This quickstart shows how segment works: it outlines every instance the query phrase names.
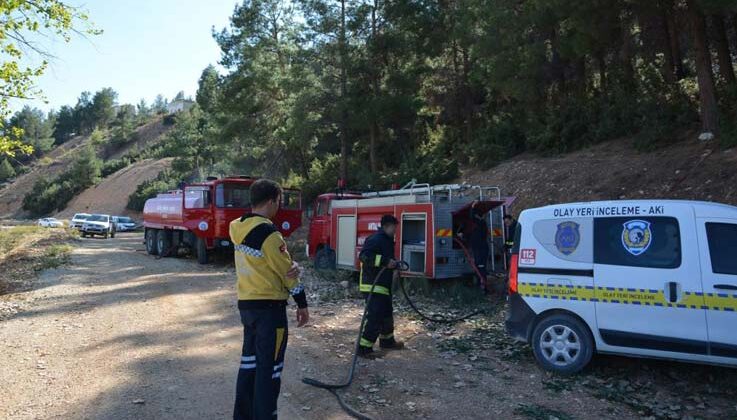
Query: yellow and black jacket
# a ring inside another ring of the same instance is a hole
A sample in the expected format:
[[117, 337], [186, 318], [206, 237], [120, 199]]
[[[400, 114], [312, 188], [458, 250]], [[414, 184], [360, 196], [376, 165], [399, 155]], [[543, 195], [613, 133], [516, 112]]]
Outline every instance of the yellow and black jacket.
[[298, 279], [287, 278], [286, 273], [291, 268], [292, 260], [287, 250], [286, 244], [281, 234], [269, 219], [255, 214], [248, 214], [231, 222], [230, 227], [230, 237], [234, 245], [234, 254], [237, 275], [238, 303], [239, 309], [257, 309], [285, 303], [291, 293], [300, 308], [307, 307], [305, 292]]

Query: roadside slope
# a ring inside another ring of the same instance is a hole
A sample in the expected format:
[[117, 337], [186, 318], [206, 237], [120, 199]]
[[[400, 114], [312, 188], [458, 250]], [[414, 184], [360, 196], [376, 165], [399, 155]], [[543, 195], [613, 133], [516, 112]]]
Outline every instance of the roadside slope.
[[68, 218], [78, 212], [92, 212], [118, 215], [130, 213], [126, 208], [129, 196], [134, 193], [138, 185], [146, 181], [153, 179], [161, 172], [170, 168], [173, 158], [165, 158], [160, 160], [146, 159], [141, 161], [120, 170], [103, 179], [100, 183], [87, 189], [73, 199], [62, 212], [57, 213], [57, 217]]
[[[90, 144], [89, 136], [78, 136], [56, 147], [50, 151], [41, 158], [34, 161], [30, 164], [30, 171], [18, 177], [11, 183], [0, 190], [0, 218], [17, 218], [23, 216], [22, 203], [24, 198], [32, 189], [34, 184], [41, 179], [53, 179], [68, 168], [82, 149]], [[102, 147], [101, 158], [106, 159], [113, 159], [121, 157], [136, 149], [140, 150], [154, 144], [172, 127], [164, 123], [164, 118], [158, 118], [135, 129], [135, 140], [129, 142], [114, 150], [108, 150]]]
[[737, 148], [719, 150], [716, 144], [693, 141], [683, 141], [653, 152], [641, 153], [633, 149], [626, 140], [615, 140], [559, 157], [542, 158], [526, 154], [505, 162], [487, 171], [469, 170], [462, 174], [461, 181], [501, 186], [503, 194], [518, 197], [511, 211], [516, 214], [526, 208], [566, 202], [620, 199], [649, 199], [653, 198], [703, 200], [737, 205]]

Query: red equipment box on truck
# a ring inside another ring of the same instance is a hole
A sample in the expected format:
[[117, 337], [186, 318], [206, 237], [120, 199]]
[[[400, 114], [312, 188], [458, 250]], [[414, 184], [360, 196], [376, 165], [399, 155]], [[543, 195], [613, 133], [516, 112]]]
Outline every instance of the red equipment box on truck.
[[505, 199], [501, 199], [499, 187], [462, 185], [432, 185], [411, 183], [400, 189], [368, 193], [324, 194], [318, 197], [315, 203], [308, 236], [307, 253], [315, 262], [316, 267], [324, 269], [339, 268], [354, 270], [360, 269], [358, 257], [365, 239], [379, 229], [381, 217], [386, 214], [394, 215], [399, 222], [395, 240], [395, 255], [409, 264], [409, 275], [436, 279], [453, 278], [471, 274], [473, 269], [468, 252], [462, 238], [471, 225], [470, 216], [470, 206], [475, 199], [479, 201], [478, 208], [488, 214], [489, 240], [491, 252], [491, 271], [504, 271], [504, 261], [502, 257], [504, 238], [503, 220]]
[[[229, 236], [229, 225], [231, 221], [250, 211], [250, 186], [258, 179], [245, 176], [220, 178], [211, 178], [201, 183], [185, 184], [182, 189], [166, 192], [146, 201], [143, 214], [146, 250], [152, 255], [175, 256], [179, 248], [189, 248], [197, 256], [198, 262], [205, 265], [208, 261], [208, 252], [217, 249], [232, 249]], [[274, 222], [282, 234], [286, 237], [300, 227], [302, 218], [301, 192], [294, 189], [284, 189], [281, 208], [278, 212]]]

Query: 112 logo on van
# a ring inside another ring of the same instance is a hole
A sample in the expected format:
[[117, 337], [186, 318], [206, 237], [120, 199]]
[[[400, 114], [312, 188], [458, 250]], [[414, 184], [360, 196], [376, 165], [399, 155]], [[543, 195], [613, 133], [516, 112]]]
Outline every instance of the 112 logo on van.
[[519, 255], [519, 260], [520, 264], [527, 265], [534, 265], [536, 262], [536, 249], [521, 249]]

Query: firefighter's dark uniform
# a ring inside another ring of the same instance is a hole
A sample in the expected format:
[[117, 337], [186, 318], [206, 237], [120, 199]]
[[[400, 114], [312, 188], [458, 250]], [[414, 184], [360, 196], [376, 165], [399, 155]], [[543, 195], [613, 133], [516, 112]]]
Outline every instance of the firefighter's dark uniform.
[[486, 288], [487, 267], [490, 249], [489, 250], [488, 231], [485, 213], [475, 208], [471, 207], [470, 212], [470, 217], [474, 223], [471, 231], [469, 240], [472, 250], [474, 261], [480, 275], [479, 282], [480, 287], [484, 289]]
[[238, 305], [244, 329], [244, 339], [237, 383], [234, 419], [252, 419], [259, 420], [276, 418], [281, 373], [284, 365], [284, 356], [287, 343], [287, 324], [286, 307], [288, 296], [292, 295], [300, 308], [307, 307], [304, 289], [297, 279], [286, 278], [286, 274], [293, 264], [284, 239], [270, 220], [262, 216], [249, 214], [230, 223], [230, 237], [234, 245], [238, 295]]
[[[390, 347], [395, 345], [392, 297], [392, 290], [393, 270], [386, 269], [377, 281], [367, 310], [366, 320], [359, 346], [370, 350], [378, 337], [382, 347]], [[395, 246], [393, 238], [386, 234], [382, 229], [366, 239], [359, 257], [361, 265], [360, 283], [359, 287], [360, 291], [367, 294], [371, 291], [373, 281], [380, 270], [388, 265], [394, 257], [394, 250]]]

